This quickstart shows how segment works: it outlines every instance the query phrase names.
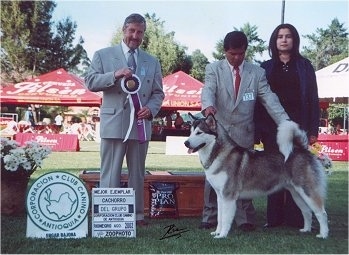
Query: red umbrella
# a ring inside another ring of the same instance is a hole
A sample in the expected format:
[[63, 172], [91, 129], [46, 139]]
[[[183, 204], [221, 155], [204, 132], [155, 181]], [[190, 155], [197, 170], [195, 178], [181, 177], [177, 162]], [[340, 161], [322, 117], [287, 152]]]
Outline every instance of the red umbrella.
[[176, 72], [163, 78], [163, 89], [165, 94], [165, 98], [162, 105], [162, 110], [184, 110], [201, 111], [201, 94], [203, 83], [202, 83], [189, 75], [181, 71]]
[[77, 106], [100, 106], [102, 98], [100, 94], [89, 91], [84, 85], [84, 81], [77, 76], [67, 73], [63, 68], [42, 75], [10, 86], [1, 87], [1, 103], [4, 104], [27, 105], [31, 104], [50, 105]]

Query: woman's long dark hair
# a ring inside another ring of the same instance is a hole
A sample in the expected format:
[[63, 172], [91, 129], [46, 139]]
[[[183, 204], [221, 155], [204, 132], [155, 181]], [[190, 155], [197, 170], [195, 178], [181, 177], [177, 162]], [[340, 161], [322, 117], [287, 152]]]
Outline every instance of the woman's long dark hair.
[[276, 43], [278, 36], [279, 30], [282, 29], [289, 29], [292, 35], [293, 41], [293, 47], [291, 51], [291, 56], [295, 58], [301, 57], [301, 55], [299, 51], [300, 43], [300, 38], [298, 32], [294, 26], [286, 23], [287, 24], [281, 24], [275, 28], [271, 35], [269, 42], [269, 53], [270, 57], [274, 60], [278, 60], [279, 58], [279, 54]]

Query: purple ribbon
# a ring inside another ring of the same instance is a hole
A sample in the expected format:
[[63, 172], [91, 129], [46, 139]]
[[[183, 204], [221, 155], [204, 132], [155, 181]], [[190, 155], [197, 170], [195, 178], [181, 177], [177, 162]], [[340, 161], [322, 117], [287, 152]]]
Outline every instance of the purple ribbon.
[[[123, 78], [121, 82], [121, 87], [124, 92], [128, 94], [128, 98], [130, 105], [131, 112], [130, 115], [130, 120], [129, 127], [123, 142], [125, 142], [128, 138], [131, 132], [134, 120], [136, 119], [137, 123], [135, 124], [137, 125], [138, 139], [139, 143], [143, 143], [146, 142], [145, 120], [143, 119], [138, 120], [137, 117], [137, 112], [141, 109], [142, 105], [139, 97], [138, 92], [141, 86], [141, 82], [137, 76], [133, 74], [132, 77], [127, 79]], [[128, 80], [132, 80], [136, 83], [134, 84], [127, 84]], [[132, 85], [133, 86], [128, 86], [128, 85]]]
[[136, 94], [131, 94], [132, 101], [135, 108], [134, 117], [137, 121], [136, 126], [137, 124], [138, 139], [140, 144], [146, 142], [146, 138], [145, 123], [144, 119], [137, 119], [137, 113], [140, 109], [141, 108], [141, 104], [138, 93], [134, 93]]

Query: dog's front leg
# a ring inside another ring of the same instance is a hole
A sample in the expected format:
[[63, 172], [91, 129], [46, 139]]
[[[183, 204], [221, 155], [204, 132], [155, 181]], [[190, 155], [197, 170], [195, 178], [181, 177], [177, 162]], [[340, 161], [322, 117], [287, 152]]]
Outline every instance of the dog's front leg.
[[[221, 200], [221, 205], [220, 209], [218, 206], [218, 215], [221, 215], [220, 219], [222, 219], [217, 223], [221, 225], [219, 227], [217, 226], [216, 234], [214, 238], [225, 238], [228, 234], [235, 216], [236, 210], [236, 200], [228, 199], [223, 197]], [[217, 230], [219, 230], [219, 234], [217, 234]]]
[[222, 196], [218, 193], [220, 192], [216, 192], [217, 196], [217, 208], [218, 212], [217, 213], [217, 226], [215, 231], [210, 233], [213, 236], [218, 236], [220, 233], [222, 226], [222, 211], [223, 213], [222, 204]]

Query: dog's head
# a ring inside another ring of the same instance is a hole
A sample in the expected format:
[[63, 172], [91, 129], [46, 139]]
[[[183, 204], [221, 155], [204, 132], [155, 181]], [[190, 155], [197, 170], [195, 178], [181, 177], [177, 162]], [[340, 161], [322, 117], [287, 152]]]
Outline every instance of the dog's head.
[[188, 113], [191, 119], [191, 133], [187, 140], [184, 143], [185, 145], [188, 149], [188, 153], [192, 153], [196, 152], [207, 145], [215, 141], [218, 135], [217, 134], [217, 124], [216, 120], [212, 114], [209, 115], [205, 118], [197, 118], [190, 113]]

